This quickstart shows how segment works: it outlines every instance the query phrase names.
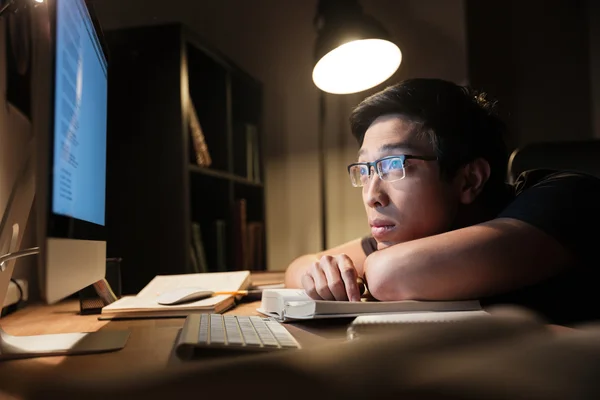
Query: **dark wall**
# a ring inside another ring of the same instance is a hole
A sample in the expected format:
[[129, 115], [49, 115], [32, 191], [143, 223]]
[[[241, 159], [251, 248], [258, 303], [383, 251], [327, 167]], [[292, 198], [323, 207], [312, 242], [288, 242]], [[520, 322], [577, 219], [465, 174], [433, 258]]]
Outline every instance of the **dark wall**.
[[473, 86], [484, 89], [497, 98], [511, 130], [508, 142], [511, 147], [520, 146], [533, 141], [586, 139], [592, 136], [592, 105], [590, 65], [588, 4], [584, 1], [562, 0], [492, 1], [466, 0], [468, 65], [470, 82]]
[[[184, 0], [95, 0], [99, 21], [107, 31], [125, 27], [152, 25], [175, 21], [183, 22], [195, 31], [209, 44], [225, 54], [264, 85], [264, 147], [268, 262], [269, 268], [284, 269], [296, 256], [320, 250], [320, 194], [318, 174], [318, 92], [311, 79], [313, 64], [313, 49], [316, 32], [312, 24], [318, 0], [222, 0], [218, 1]], [[466, 81], [465, 30], [463, 0], [362, 0], [365, 11], [381, 22], [389, 31], [402, 50], [403, 60], [398, 72], [380, 88], [397, 80], [421, 76], [444, 78], [462, 83]], [[361, 93], [354, 96], [329, 98], [327, 115], [331, 130], [327, 131], [328, 155], [327, 165], [328, 175], [328, 243], [335, 244], [363, 236], [368, 228], [360, 195], [348, 182], [346, 165], [356, 158], [356, 143], [348, 131], [347, 119], [351, 108], [368, 93]]]

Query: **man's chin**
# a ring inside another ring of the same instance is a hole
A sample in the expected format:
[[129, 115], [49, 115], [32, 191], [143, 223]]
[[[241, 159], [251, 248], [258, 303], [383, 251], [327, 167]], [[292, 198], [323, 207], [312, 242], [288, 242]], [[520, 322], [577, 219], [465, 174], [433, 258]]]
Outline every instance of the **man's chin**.
[[377, 250], [382, 250], [391, 246], [395, 244], [394, 242], [384, 241], [386, 242], [377, 242]]

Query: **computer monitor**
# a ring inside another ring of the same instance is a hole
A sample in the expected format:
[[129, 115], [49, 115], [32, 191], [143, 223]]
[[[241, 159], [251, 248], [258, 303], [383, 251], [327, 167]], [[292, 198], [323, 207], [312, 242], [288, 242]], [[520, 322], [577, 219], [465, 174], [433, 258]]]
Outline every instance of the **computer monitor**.
[[[35, 170], [30, 162], [24, 162], [10, 190], [14, 197], [21, 197], [22, 207], [15, 202], [9, 203], [0, 227], [0, 251], [7, 247], [10, 252], [20, 250], [15, 226], [25, 226], [28, 214], [27, 201], [32, 195], [32, 177], [35, 176], [35, 207], [37, 214], [37, 238], [39, 246], [39, 279], [41, 296], [48, 303], [56, 302], [105, 277], [106, 243], [104, 235], [106, 186], [107, 86], [107, 64], [106, 51], [101, 40], [101, 32], [91, 9], [84, 0], [46, 0], [41, 7], [35, 9], [37, 19], [33, 34], [35, 67], [33, 75], [32, 128], [36, 147]], [[96, 352], [123, 348], [129, 332], [102, 331], [91, 334], [72, 334], [26, 337], [13, 337], [0, 331], [0, 358]]]
[[39, 151], [38, 162], [39, 167], [36, 208], [38, 217], [38, 242], [40, 246], [40, 289], [42, 297], [49, 303], [55, 302], [105, 277], [106, 252], [105, 229], [107, 105], [107, 65], [106, 52], [100, 41], [100, 31], [91, 16], [92, 11], [83, 0], [54, 0], [47, 3], [50, 20], [50, 60], [48, 74], [50, 79], [49, 94], [42, 97], [50, 107], [45, 114], [47, 118], [34, 119], [33, 123]]

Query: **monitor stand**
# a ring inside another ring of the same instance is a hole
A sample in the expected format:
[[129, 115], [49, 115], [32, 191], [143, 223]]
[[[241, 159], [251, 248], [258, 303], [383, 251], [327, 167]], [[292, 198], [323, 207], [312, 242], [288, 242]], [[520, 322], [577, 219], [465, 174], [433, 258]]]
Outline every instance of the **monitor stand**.
[[11, 359], [50, 356], [91, 354], [121, 350], [125, 345], [129, 336], [129, 331], [113, 331], [109, 330], [85, 333], [74, 333], [52, 334], [28, 336], [13, 336], [8, 334], [0, 328], [0, 361]]
[[[129, 337], [130, 331], [111, 330], [83, 333], [70, 333], [24, 336], [14, 336], [7, 334], [0, 326], [0, 361], [19, 358], [27, 358], [47, 356], [93, 354], [120, 350], [124, 347]], [[11, 252], [0, 257], [0, 297], [3, 301], [6, 295], [11, 276], [13, 271], [15, 259], [39, 253], [39, 248], [35, 248], [14, 252], [19, 234], [19, 227], [16, 223], [12, 228], [12, 238], [10, 248]]]
[[[127, 342], [130, 332], [109, 330], [86, 333], [76, 333], [24, 336], [13, 336], [6, 333], [0, 327], [0, 361], [9, 359], [47, 356], [85, 354], [114, 351], [122, 349]], [[19, 173], [9, 196], [5, 213], [0, 218], [0, 309], [3, 304], [13, 272], [15, 259], [39, 253], [39, 249], [35, 248], [18, 251], [33, 202], [35, 191], [35, 185], [33, 167], [30, 159], [26, 157], [23, 167]], [[30, 142], [28, 155], [32, 153], [33, 142]]]

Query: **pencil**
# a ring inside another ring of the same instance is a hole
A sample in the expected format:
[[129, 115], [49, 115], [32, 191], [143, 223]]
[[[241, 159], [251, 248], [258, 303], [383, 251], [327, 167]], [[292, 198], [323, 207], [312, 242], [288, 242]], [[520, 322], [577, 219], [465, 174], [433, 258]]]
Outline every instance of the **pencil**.
[[262, 290], [239, 290], [235, 291], [217, 291], [212, 294], [215, 295], [233, 295], [237, 296], [239, 295], [243, 296], [247, 295], [258, 294], [262, 293]]

